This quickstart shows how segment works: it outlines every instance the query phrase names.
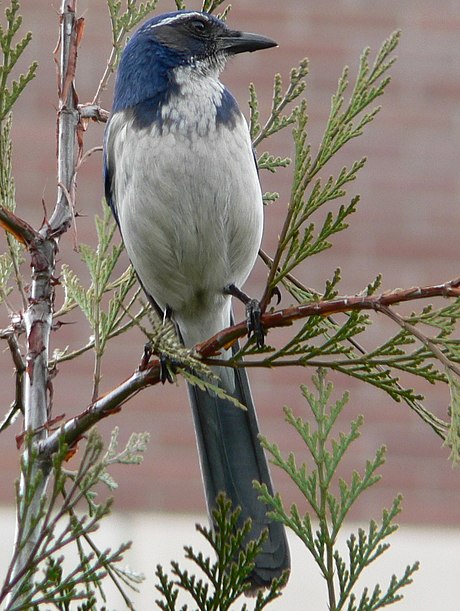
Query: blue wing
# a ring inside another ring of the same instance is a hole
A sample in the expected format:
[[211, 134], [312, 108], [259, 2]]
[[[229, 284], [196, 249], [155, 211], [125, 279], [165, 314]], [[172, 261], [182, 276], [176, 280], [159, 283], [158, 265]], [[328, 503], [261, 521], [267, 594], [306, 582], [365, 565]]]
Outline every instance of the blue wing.
[[119, 222], [116, 209], [116, 204], [112, 187], [114, 179], [114, 174], [115, 170], [114, 163], [110, 158], [109, 152], [110, 148], [109, 144], [110, 138], [110, 120], [105, 129], [103, 144], [103, 173], [105, 192], [105, 198], [107, 203], [111, 209], [118, 226], [119, 226]]

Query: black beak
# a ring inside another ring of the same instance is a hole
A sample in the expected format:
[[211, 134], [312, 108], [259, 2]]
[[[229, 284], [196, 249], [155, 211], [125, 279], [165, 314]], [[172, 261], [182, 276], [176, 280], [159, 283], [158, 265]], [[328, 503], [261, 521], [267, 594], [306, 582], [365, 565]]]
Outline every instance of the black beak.
[[273, 47], [278, 46], [278, 43], [267, 37], [252, 33], [228, 30], [220, 36], [218, 40], [218, 44], [220, 49], [225, 51], [230, 54], [236, 54], [244, 52], [250, 52]]

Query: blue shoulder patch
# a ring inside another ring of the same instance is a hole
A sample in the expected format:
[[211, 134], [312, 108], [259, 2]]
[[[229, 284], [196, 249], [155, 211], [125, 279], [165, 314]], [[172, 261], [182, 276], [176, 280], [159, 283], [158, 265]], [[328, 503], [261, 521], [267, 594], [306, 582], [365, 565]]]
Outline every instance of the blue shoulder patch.
[[216, 109], [216, 124], [231, 128], [235, 127], [236, 123], [236, 118], [241, 114], [236, 100], [227, 88], [224, 88], [222, 94], [221, 103]]
[[136, 104], [131, 110], [133, 114], [133, 128], [139, 130], [149, 127], [156, 123], [157, 125], [161, 125], [161, 110], [163, 106], [168, 100], [170, 93], [162, 92], [162, 93]]

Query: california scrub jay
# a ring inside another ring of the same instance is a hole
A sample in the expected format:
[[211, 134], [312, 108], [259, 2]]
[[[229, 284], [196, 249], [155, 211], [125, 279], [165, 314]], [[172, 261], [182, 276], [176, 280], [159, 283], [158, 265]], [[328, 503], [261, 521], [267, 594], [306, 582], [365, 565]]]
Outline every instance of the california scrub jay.
[[[235, 99], [218, 79], [227, 59], [238, 53], [277, 46], [275, 42], [259, 35], [230, 30], [223, 22], [209, 14], [193, 11], [179, 11], [160, 15], [146, 22], [133, 36], [123, 52], [117, 74], [112, 114], [105, 133], [104, 154], [106, 197], [117, 221], [130, 259], [145, 291], [156, 308], [171, 315], [185, 346], [192, 347], [231, 324], [231, 298], [223, 288], [229, 285], [242, 286], [254, 265], [261, 240], [263, 224], [262, 194], [248, 128]], [[240, 521], [252, 518], [251, 539], [267, 528], [269, 536], [258, 558], [250, 580], [254, 588], [266, 586], [289, 565], [289, 553], [283, 525], [270, 520], [252, 485], [253, 479], [264, 483], [273, 490], [267, 463], [258, 439], [258, 425], [245, 369], [216, 368], [222, 386], [247, 407], [246, 411], [195, 387], [189, 388], [208, 509], [210, 514], [218, 493], [223, 490], [235, 505], [241, 507]]]

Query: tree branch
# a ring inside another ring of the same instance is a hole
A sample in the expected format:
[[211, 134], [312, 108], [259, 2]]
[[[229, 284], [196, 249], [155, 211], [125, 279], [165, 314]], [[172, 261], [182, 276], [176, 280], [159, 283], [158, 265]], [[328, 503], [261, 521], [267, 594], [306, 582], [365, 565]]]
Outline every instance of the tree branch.
[[28, 223], [16, 215], [10, 210], [4, 206], [0, 206], [0, 226], [13, 236], [20, 242], [29, 248], [33, 245], [36, 240], [40, 238], [40, 234], [33, 229]]
[[[265, 312], [261, 318], [263, 327], [267, 329], [279, 327], [290, 326], [294, 321], [312, 316], [328, 316], [335, 313], [344, 313], [349, 311], [372, 310], [386, 314], [383, 306], [390, 306], [405, 302], [437, 297], [460, 297], [460, 277], [442, 284], [423, 287], [413, 287], [406, 289], [399, 289], [387, 292], [380, 295], [343, 297], [326, 301], [320, 301], [291, 307], [270, 312]], [[247, 334], [247, 326], [245, 322], [241, 322], [218, 333], [208, 340], [198, 345], [197, 349], [201, 356], [210, 356], [219, 353], [221, 349]]]
[[99, 421], [120, 411], [123, 404], [145, 387], [156, 384], [160, 381], [161, 366], [159, 360], [155, 359], [145, 367], [137, 369], [130, 377], [121, 384], [95, 401], [82, 413], [66, 422], [46, 439], [42, 440], [39, 445], [39, 451], [42, 456], [49, 457], [58, 450], [60, 443], [64, 442], [71, 447], [75, 445], [87, 431]]
[[[76, 162], [76, 137], [79, 115], [76, 108], [77, 98], [74, 87], [74, 78], [78, 43], [82, 34], [83, 21], [75, 18], [76, 0], [62, 0], [61, 7], [58, 70], [59, 101], [57, 131], [58, 177], [58, 192], [57, 203], [51, 219], [43, 224], [38, 234], [25, 223], [3, 210], [1, 218], [8, 226], [28, 247], [31, 257], [31, 286], [27, 309], [24, 314], [27, 345], [24, 402], [24, 421], [25, 431], [33, 432], [35, 444], [47, 438], [47, 424], [49, 417], [48, 395], [50, 384], [48, 368], [49, 342], [53, 316], [55, 259], [59, 236], [68, 229], [72, 221], [72, 211], [68, 196], [74, 189], [74, 173]], [[40, 516], [41, 499], [45, 494], [51, 463], [47, 456], [40, 455], [22, 472], [18, 499], [16, 532], [12, 564], [10, 568], [11, 581], [15, 584], [11, 591], [11, 598], [19, 602], [27, 592], [28, 572], [24, 570], [33, 554], [39, 536], [42, 523]], [[22, 458], [27, 463], [31, 458], [27, 447]]]
[[[314, 315], [327, 316], [334, 312], [345, 312], [353, 310], [373, 310], [384, 314], [396, 320], [394, 313], [389, 309], [389, 305], [433, 297], [460, 297], [460, 278], [437, 285], [397, 290], [375, 296], [355, 296], [296, 306], [267, 313], [262, 316], [262, 322], [265, 329], [291, 325], [294, 321]], [[145, 366], [138, 369], [124, 382], [108, 393], [96, 400], [82, 413], [66, 422], [46, 439], [41, 440], [39, 444], [40, 454], [49, 458], [58, 448], [61, 439], [71, 447], [75, 445], [88, 430], [99, 421], [120, 411], [122, 405], [144, 388], [161, 382], [161, 367], [159, 359], [155, 359]], [[197, 357], [206, 362], [215, 363], [214, 357], [238, 339], [247, 335], [247, 322], [242, 322], [221, 331], [206, 341], [196, 346]], [[410, 407], [431, 426], [438, 435], [445, 439], [447, 425], [438, 419], [416, 402], [411, 402]], [[414, 335], [426, 344], [427, 339], [417, 331]], [[457, 367], [450, 366], [452, 370], [457, 372]], [[445, 356], [441, 353], [444, 365]], [[250, 366], [258, 365], [250, 362]], [[224, 361], [218, 363], [224, 365]]]

